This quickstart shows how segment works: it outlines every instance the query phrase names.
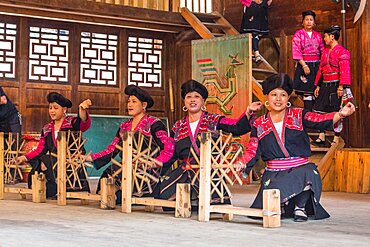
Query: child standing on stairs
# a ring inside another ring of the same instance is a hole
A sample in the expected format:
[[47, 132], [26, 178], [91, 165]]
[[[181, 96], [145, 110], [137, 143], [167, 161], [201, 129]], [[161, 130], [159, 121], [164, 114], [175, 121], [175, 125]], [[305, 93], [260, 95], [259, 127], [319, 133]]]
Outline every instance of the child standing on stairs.
[[244, 12], [241, 27], [240, 33], [252, 33], [252, 48], [254, 55], [254, 60], [257, 64], [262, 62], [262, 57], [259, 52], [259, 41], [261, 36], [269, 33], [268, 24], [268, 15], [267, 9], [271, 4], [273, 0], [240, 0], [244, 6]]
[[320, 34], [314, 30], [316, 14], [310, 10], [302, 12], [302, 24], [303, 28], [295, 32], [295, 33], [292, 39], [292, 57], [297, 62], [294, 77], [294, 89], [296, 94], [303, 96], [304, 106], [308, 111], [312, 111], [313, 103], [313, 93], [315, 88], [314, 83], [317, 72], [319, 67], [321, 55], [324, 49], [324, 45], [323, 40]]
[[[344, 95], [344, 91], [351, 93], [350, 92], [349, 87], [351, 83], [350, 64], [350, 54], [348, 50], [341, 46], [338, 42], [341, 28], [336, 25], [324, 30], [324, 41], [327, 46], [323, 52], [318, 72], [315, 81], [316, 88], [314, 94], [317, 98], [314, 105], [313, 110], [317, 112], [327, 113], [337, 111], [340, 109], [342, 95], [346, 98], [352, 97], [354, 96]], [[317, 140], [313, 144], [321, 146], [325, 143], [325, 132], [321, 132]], [[340, 131], [336, 131], [333, 142], [335, 143], [339, 141]]]

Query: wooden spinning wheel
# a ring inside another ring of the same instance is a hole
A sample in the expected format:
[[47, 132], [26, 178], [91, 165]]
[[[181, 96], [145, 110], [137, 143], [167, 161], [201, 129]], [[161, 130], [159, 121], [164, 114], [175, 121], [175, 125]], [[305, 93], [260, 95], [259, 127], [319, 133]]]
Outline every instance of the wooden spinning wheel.
[[7, 184], [16, 184], [18, 179], [22, 180], [23, 176], [21, 172], [21, 168], [23, 168], [23, 165], [18, 165], [14, 162], [16, 158], [24, 153], [21, 150], [23, 146], [25, 141], [19, 139], [21, 138], [19, 134], [11, 133], [9, 133], [7, 137], [3, 138], [5, 139], [4, 158], [4, 168], [5, 166], [4, 175], [4, 183]]
[[[83, 185], [84, 181], [82, 180], [86, 180], [88, 176], [86, 169], [87, 166], [91, 167], [93, 166], [85, 162], [86, 156], [82, 157], [84, 151], [83, 147], [87, 139], [82, 137], [82, 132], [80, 131], [76, 132], [72, 131], [67, 131], [66, 141], [67, 145], [66, 152], [66, 181], [71, 189], [83, 189]], [[55, 163], [54, 167], [57, 165]], [[87, 183], [87, 181], [84, 182]]]
[[[236, 182], [242, 185], [242, 180], [240, 177], [239, 173], [235, 170], [234, 165], [238, 157], [242, 152], [242, 147], [240, 146], [232, 145], [233, 141], [233, 137], [232, 134], [226, 134], [220, 131], [217, 138], [211, 138], [210, 142], [211, 148], [210, 156], [211, 164], [210, 185], [211, 183], [211, 195], [216, 193], [218, 197], [217, 201], [223, 202], [231, 196], [231, 192], [229, 186], [234, 184]], [[191, 183], [192, 186], [196, 186], [199, 181], [199, 176], [200, 158], [192, 147], [190, 151], [190, 157], [195, 161], [191, 164], [191, 168], [194, 169], [195, 175], [192, 180]], [[203, 142], [202, 138], [205, 138], [201, 135], [198, 135], [198, 141]]]
[[[154, 186], [158, 183], [161, 169], [160, 167], [153, 167], [154, 162], [152, 158], [158, 156], [160, 149], [153, 141], [152, 136], [146, 136], [139, 132], [136, 132], [132, 141], [132, 194], [136, 196], [141, 196], [144, 194], [152, 194]], [[117, 179], [118, 175], [122, 173], [122, 164], [116, 160], [112, 158], [111, 162], [119, 168], [111, 175]], [[123, 146], [117, 145], [116, 144], [116, 148], [123, 152]]]

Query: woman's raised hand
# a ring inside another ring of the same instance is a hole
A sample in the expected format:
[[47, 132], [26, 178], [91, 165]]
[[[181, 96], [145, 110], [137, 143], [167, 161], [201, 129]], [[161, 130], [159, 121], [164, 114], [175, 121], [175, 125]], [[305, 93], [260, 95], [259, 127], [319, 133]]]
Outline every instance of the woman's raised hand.
[[247, 108], [246, 114], [247, 114], [251, 116], [252, 115], [259, 110], [261, 110], [263, 106], [263, 104], [259, 101], [255, 102], [252, 102]]
[[343, 117], [347, 117], [351, 115], [355, 112], [355, 107], [353, 103], [349, 102], [340, 110], [339, 114], [340, 113], [341, 118]]
[[88, 99], [84, 100], [84, 101], [80, 103], [79, 107], [86, 110], [87, 109], [92, 105], [92, 103], [90, 99]]

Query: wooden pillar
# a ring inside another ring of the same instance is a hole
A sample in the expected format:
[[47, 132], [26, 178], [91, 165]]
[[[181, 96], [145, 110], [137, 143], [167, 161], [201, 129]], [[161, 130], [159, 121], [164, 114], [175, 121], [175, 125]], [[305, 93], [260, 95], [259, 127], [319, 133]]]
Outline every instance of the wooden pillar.
[[0, 132], [0, 200], [4, 199], [4, 140], [4, 133], [2, 132]]
[[122, 195], [122, 212], [129, 213], [131, 213], [131, 204], [132, 192], [132, 146], [133, 132], [125, 132], [122, 138], [123, 138], [122, 163], [122, 181], [121, 185]]
[[35, 203], [45, 203], [46, 201], [46, 178], [44, 174], [43, 173], [39, 174], [37, 173], [39, 172], [34, 172], [36, 173], [32, 175], [32, 201]]
[[191, 217], [191, 207], [190, 188], [190, 184], [177, 184], [176, 189], [176, 200], [175, 217], [181, 217], [186, 218]]
[[105, 209], [115, 209], [116, 205], [115, 192], [115, 188], [114, 179], [112, 178], [102, 178], [100, 183], [101, 191], [101, 201], [100, 208]]
[[57, 175], [57, 196], [58, 194], [57, 203], [59, 205], [66, 205], [66, 154], [67, 150], [66, 136], [66, 132], [62, 131], [58, 133], [57, 148], [57, 163], [58, 161], [57, 170], [58, 174]]
[[[360, 115], [360, 123], [362, 123], [358, 127], [362, 126], [362, 134], [360, 139], [362, 140], [361, 147], [370, 147], [370, 133], [368, 124], [370, 120], [370, 109], [367, 107], [370, 106], [370, 62], [368, 58], [370, 53], [370, 31], [369, 33], [370, 25], [370, 4], [368, 0], [363, 15], [361, 18], [361, 23], [360, 38], [358, 41], [362, 44], [358, 47], [361, 49], [361, 53], [360, 58], [361, 58], [360, 67], [361, 83], [360, 87], [361, 95], [361, 101], [356, 101], [359, 103], [359, 107], [358, 111], [361, 111]], [[358, 134], [357, 127], [352, 129]], [[357, 145], [357, 147], [361, 145]]]
[[267, 227], [269, 228], [276, 227], [280, 227], [281, 218], [280, 197], [280, 191], [276, 189], [269, 189], [263, 191], [263, 227]]
[[201, 133], [200, 156], [200, 170], [199, 174], [200, 178], [199, 185], [199, 206], [198, 221], [209, 221], [210, 215], [211, 188], [210, 178], [211, 170], [211, 133], [207, 132], [205, 133]]

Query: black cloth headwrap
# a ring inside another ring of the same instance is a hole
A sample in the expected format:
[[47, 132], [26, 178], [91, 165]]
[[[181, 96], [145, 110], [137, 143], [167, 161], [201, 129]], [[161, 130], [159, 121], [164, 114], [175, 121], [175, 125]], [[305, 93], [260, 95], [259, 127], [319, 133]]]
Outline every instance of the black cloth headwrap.
[[273, 90], [277, 88], [280, 88], [286, 91], [288, 94], [289, 95], [292, 93], [293, 89], [293, 84], [291, 79], [287, 74], [281, 73], [280, 74], [276, 74], [269, 77], [265, 80], [262, 83], [263, 93], [266, 95], [270, 93]]
[[48, 103], [54, 103], [54, 102], [58, 104], [63, 107], [71, 108], [72, 106], [72, 102], [68, 99], [62, 95], [56, 92], [51, 92], [47, 95], [47, 99]]
[[334, 25], [324, 30], [324, 35], [325, 33], [334, 35], [334, 38], [337, 40], [339, 40], [341, 28], [337, 25]]
[[197, 81], [193, 80], [190, 80], [182, 84], [181, 89], [181, 95], [182, 99], [185, 99], [186, 94], [190, 92], [196, 92], [200, 94], [203, 98], [205, 101], [208, 97], [208, 91], [206, 87]]
[[315, 20], [316, 15], [314, 11], [310, 10], [306, 10], [308, 11], [303, 11], [302, 14], [302, 22], [304, 20], [305, 16], [313, 16], [314, 20]]
[[341, 31], [341, 28], [337, 25], [333, 25], [335, 26], [332, 26], [324, 30], [324, 33], [333, 34], [334, 34]]
[[153, 98], [152, 98], [148, 92], [141, 88], [135, 85], [128, 85], [125, 89], [124, 93], [129, 96], [135, 96], [142, 102], [146, 102], [147, 104], [147, 109], [151, 108], [154, 104]]

